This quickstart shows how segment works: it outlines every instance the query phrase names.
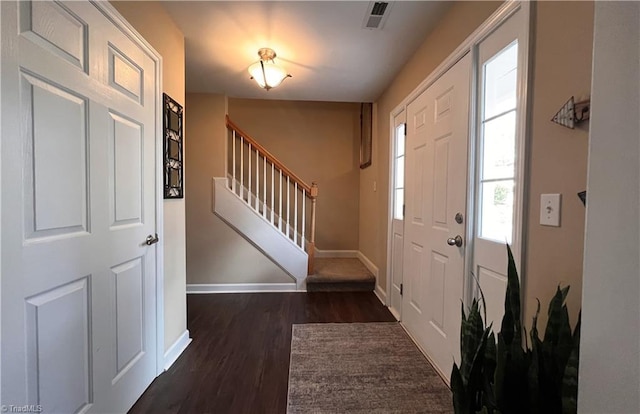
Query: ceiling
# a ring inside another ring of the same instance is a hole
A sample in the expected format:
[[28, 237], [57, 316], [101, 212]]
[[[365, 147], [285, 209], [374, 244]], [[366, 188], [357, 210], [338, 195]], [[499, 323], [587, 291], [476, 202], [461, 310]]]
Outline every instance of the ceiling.
[[[186, 62], [186, 87], [188, 92], [225, 93], [231, 97], [269, 99], [358, 102], [375, 101], [424, 39], [450, 5], [447, 1], [407, 1], [391, 2], [385, 12], [386, 20], [380, 29], [364, 29], [366, 18], [373, 3], [365, 1], [165, 1], [163, 5], [185, 36]], [[293, 76], [269, 92], [259, 88], [250, 78], [246, 68], [258, 59], [257, 50], [262, 47], [270, 47], [277, 52], [276, 63], [282, 66]]]

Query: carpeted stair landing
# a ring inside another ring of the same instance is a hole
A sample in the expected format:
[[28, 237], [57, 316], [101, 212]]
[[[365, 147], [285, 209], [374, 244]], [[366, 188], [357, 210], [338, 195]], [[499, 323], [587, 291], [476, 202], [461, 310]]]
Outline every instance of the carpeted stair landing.
[[314, 264], [315, 274], [307, 277], [307, 292], [346, 291], [373, 291], [375, 287], [375, 277], [358, 258], [316, 258]]

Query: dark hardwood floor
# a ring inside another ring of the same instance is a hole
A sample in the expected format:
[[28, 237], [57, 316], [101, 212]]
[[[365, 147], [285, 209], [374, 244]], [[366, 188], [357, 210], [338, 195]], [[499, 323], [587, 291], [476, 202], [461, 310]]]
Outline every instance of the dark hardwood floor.
[[369, 322], [396, 321], [390, 313], [371, 292], [316, 292], [312, 293], [284, 293], [188, 295], [187, 302], [188, 328], [193, 341], [171, 368], [155, 380], [130, 411], [130, 413], [182, 413], [186, 414], [211, 413], [286, 413], [291, 331], [292, 324], [339, 322]]

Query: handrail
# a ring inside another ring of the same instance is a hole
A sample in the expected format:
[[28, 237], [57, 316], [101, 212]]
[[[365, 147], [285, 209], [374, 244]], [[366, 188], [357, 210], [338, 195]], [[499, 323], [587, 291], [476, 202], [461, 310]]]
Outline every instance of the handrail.
[[[311, 186], [306, 183], [289, 169], [286, 166], [248, 134], [241, 130], [226, 114], [226, 127], [241, 135], [245, 140], [251, 143], [252, 147], [264, 156], [271, 163], [284, 174], [290, 177], [293, 181], [297, 183], [300, 188], [304, 189], [308, 196], [313, 199], [317, 196], [317, 184], [313, 183]], [[316, 191], [312, 191], [312, 187], [316, 187]]]
[[[314, 181], [311, 186], [307, 184], [289, 169], [273, 155], [254, 139], [241, 129], [226, 115], [225, 119], [227, 128], [232, 132], [232, 143], [231, 148], [233, 161], [232, 188], [235, 193], [236, 149], [236, 138], [239, 134], [241, 148], [240, 157], [240, 192], [244, 191], [244, 150], [245, 140], [248, 147], [248, 188], [250, 193], [253, 188], [252, 183], [252, 171], [255, 169], [255, 208], [249, 194], [245, 200], [253, 209], [267, 219], [267, 163], [271, 163], [271, 212], [270, 223], [290, 238], [291, 223], [290, 216], [291, 211], [290, 200], [290, 190], [294, 188], [294, 195], [293, 242], [308, 253], [308, 274], [313, 274], [314, 270], [316, 226], [316, 204], [318, 193], [318, 185]], [[277, 224], [274, 223], [275, 206], [274, 201], [275, 190], [274, 183], [274, 168], [278, 170], [279, 178], [279, 208]], [[263, 206], [262, 213], [260, 213], [259, 187], [259, 156], [263, 156]], [[300, 191], [303, 197], [302, 210], [302, 231], [300, 244], [298, 244], [298, 195]], [[310, 206], [309, 239], [305, 241], [305, 201], [307, 197], [311, 200]], [[286, 211], [283, 216], [283, 197], [282, 192], [284, 176], [286, 184]], [[252, 155], [255, 151], [256, 157], [255, 168], [251, 165]], [[283, 221], [286, 231], [282, 229]]]

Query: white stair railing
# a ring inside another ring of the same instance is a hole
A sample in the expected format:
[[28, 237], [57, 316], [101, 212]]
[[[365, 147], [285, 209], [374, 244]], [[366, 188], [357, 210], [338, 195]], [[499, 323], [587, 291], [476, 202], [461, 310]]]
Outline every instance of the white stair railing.
[[229, 186], [234, 193], [240, 197], [253, 209], [301, 249], [307, 252], [309, 259], [309, 274], [313, 274], [313, 263], [315, 247], [315, 223], [318, 188], [317, 184], [308, 185], [298, 177], [254, 139], [244, 132], [227, 117], [226, 122], [230, 140], [229, 151]]

